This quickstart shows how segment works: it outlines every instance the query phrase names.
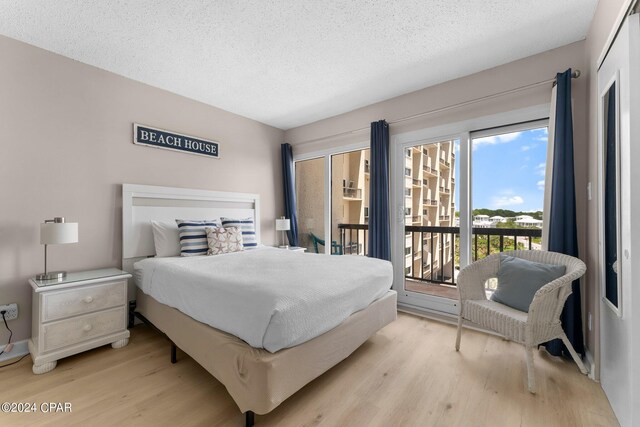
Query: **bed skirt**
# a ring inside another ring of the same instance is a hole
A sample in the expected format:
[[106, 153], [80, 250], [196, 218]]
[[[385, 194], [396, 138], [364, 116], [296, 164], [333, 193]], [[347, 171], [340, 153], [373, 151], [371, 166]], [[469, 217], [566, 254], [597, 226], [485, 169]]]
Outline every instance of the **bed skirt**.
[[397, 318], [397, 295], [395, 291], [390, 291], [364, 309], [353, 314], [337, 327], [305, 343], [273, 353], [264, 350], [251, 347], [239, 338], [197, 321], [177, 310], [159, 302], [138, 289], [136, 311], [140, 313], [171, 339], [173, 343], [196, 361], [224, 385], [242, 412], [252, 411], [258, 414], [266, 414], [308, 383], [346, 358], [379, 330]]

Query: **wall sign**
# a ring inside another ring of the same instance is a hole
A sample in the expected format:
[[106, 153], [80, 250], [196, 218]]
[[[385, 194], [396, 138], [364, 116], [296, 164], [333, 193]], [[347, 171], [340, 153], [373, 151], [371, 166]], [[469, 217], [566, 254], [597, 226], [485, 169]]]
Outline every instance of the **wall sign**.
[[215, 158], [219, 158], [219, 143], [215, 141], [205, 139], [182, 134], [179, 134], [164, 130], [150, 127], [134, 123], [134, 144], [173, 150]]

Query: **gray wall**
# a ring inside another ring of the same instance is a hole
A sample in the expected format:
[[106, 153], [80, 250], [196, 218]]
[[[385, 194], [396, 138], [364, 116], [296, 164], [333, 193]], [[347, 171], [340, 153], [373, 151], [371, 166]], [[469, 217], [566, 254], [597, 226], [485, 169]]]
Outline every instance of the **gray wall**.
[[[284, 140], [282, 131], [249, 119], [113, 74], [5, 37], [0, 37], [0, 144], [2, 151], [0, 158], [0, 303], [18, 302], [20, 317], [11, 323], [15, 342], [30, 337], [31, 315], [30, 311], [31, 293], [27, 278], [43, 271], [43, 248], [39, 243], [39, 223], [54, 216], [63, 216], [79, 224], [79, 243], [49, 247], [49, 267], [53, 269], [80, 270], [121, 265], [121, 183], [129, 183], [257, 193], [261, 194], [262, 238], [264, 244], [275, 243], [274, 218], [282, 214], [282, 201], [279, 144]], [[132, 139], [132, 122], [140, 123], [219, 141], [221, 145], [221, 160], [134, 145]], [[1, 330], [0, 342], [5, 342], [8, 334]]]

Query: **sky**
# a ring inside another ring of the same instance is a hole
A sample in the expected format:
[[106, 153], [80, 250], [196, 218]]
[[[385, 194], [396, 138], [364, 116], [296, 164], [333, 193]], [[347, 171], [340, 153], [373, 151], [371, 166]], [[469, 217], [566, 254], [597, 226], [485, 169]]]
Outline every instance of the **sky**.
[[[548, 133], [546, 127], [542, 128], [474, 139], [472, 145], [472, 208], [507, 209], [517, 211], [533, 211], [542, 210], [543, 203], [546, 155]], [[459, 192], [456, 191], [456, 209], [459, 205]], [[459, 182], [459, 168], [456, 168], [456, 181]]]

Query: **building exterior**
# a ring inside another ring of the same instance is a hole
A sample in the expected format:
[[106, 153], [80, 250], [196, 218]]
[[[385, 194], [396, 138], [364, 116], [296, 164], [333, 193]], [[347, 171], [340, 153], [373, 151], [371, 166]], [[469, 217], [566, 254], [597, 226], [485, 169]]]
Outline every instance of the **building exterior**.
[[[455, 219], [455, 163], [454, 140], [411, 147], [405, 151], [405, 225], [428, 227], [453, 227]], [[441, 280], [443, 276], [451, 276], [454, 250], [450, 234], [432, 233], [427, 229], [422, 229], [421, 232], [405, 232], [405, 276]]]
[[343, 235], [339, 224], [368, 224], [369, 217], [368, 213], [370, 180], [369, 168], [370, 150], [365, 149], [332, 156], [332, 186], [332, 200], [331, 231], [332, 241], [341, 246], [344, 253], [349, 254], [365, 255], [366, 251], [366, 230], [345, 230]]

